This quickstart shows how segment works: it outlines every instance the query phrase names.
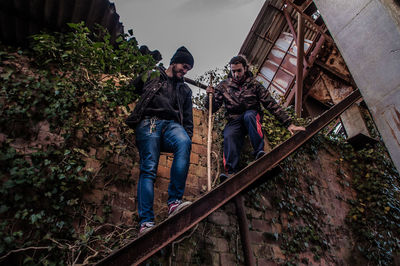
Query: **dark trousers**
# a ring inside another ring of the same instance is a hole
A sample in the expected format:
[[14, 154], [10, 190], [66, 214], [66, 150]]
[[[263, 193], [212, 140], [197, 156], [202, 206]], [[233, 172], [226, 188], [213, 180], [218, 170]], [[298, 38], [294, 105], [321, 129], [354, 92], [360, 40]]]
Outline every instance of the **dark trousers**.
[[238, 166], [240, 158], [240, 155], [244, 140], [245, 136], [248, 134], [254, 151], [253, 155], [256, 156], [259, 151], [263, 151], [264, 145], [263, 134], [260, 121], [261, 117], [257, 111], [253, 110], [248, 110], [239, 117], [235, 119], [228, 122], [224, 129], [224, 157], [223, 159], [225, 171], [226, 173], [231, 174], [235, 173], [239, 171]]

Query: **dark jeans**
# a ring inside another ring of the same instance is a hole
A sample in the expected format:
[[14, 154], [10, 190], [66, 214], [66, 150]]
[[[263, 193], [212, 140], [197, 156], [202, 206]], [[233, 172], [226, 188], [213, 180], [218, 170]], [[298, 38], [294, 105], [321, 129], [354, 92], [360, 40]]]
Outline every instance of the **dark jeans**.
[[239, 117], [235, 119], [228, 122], [224, 129], [224, 157], [223, 161], [224, 161], [225, 172], [229, 174], [235, 173], [239, 171], [238, 166], [240, 158], [240, 153], [244, 142], [244, 138], [248, 133], [254, 152], [254, 156], [260, 151], [264, 150], [264, 145], [263, 134], [260, 121], [261, 117], [257, 111], [253, 110], [248, 110]]
[[137, 190], [138, 211], [140, 219], [140, 224], [147, 222], [154, 222], [153, 204], [154, 200], [154, 185], [161, 151], [172, 152], [174, 157], [170, 173], [170, 181], [168, 189], [168, 204], [176, 200], [181, 200], [183, 196], [190, 162], [191, 140], [182, 126], [172, 120], [155, 120], [155, 127], [150, 131], [150, 119], [144, 119], [138, 125], [136, 129], [136, 143], [139, 151], [140, 161], [140, 175]]

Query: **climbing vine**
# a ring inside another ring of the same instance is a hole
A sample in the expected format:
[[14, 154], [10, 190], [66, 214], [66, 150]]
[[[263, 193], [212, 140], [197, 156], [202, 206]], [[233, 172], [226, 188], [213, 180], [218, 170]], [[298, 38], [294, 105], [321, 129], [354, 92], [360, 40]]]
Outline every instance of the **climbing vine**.
[[[134, 182], [126, 176], [118, 176], [102, 171], [113, 159], [113, 155], [126, 154], [134, 158], [135, 153], [129, 140], [134, 132], [122, 126], [124, 118], [131, 110], [131, 104], [139, 97], [127, 81], [153, 68], [155, 63], [151, 57], [140, 54], [135, 40], [129, 36], [119, 37], [113, 45], [109, 34], [100, 28], [91, 33], [83, 24], [70, 24], [71, 31], [67, 33], [41, 34], [33, 36], [30, 51], [0, 46], [0, 77], [1, 83], [0, 114], [0, 219], [0, 263], [33, 265], [38, 264], [89, 264], [123, 244], [125, 239], [133, 238], [132, 229], [104, 223], [110, 213], [107, 197], [103, 199], [104, 203], [101, 215], [89, 212], [82, 195], [94, 187], [95, 182]], [[293, 223], [280, 232], [265, 237], [278, 241], [287, 258], [288, 265], [306, 261], [296, 256], [302, 252], [311, 251], [316, 261], [330, 249], [328, 237], [324, 233], [324, 211], [308, 200], [318, 183], [310, 178], [310, 171], [304, 165], [316, 159], [321, 149], [333, 149], [342, 155], [336, 162], [338, 178], [343, 177], [350, 168], [352, 175], [352, 184], [343, 181], [342, 186], [352, 186], [358, 197], [347, 202], [352, 206], [346, 218], [355, 238], [355, 251], [360, 253], [368, 261], [378, 265], [393, 264], [393, 256], [400, 253], [400, 220], [399, 177], [383, 145], [376, 144], [357, 151], [343, 141], [343, 136], [320, 133], [281, 164], [282, 173], [249, 192], [251, 207], [261, 211], [266, 211], [259, 198], [268, 192], [271, 196], [273, 208], [279, 211], [279, 216], [275, 223]], [[290, 137], [289, 132], [267, 112], [264, 116], [263, 127], [271, 146], [274, 147]], [[90, 147], [95, 144], [105, 150], [104, 161], [97, 171], [88, 166]], [[216, 117], [214, 127], [221, 132], [225, 122], [221, 112]], [[366, 112], [367, 125], [373, 136], [379, 138], [372, 121]], [[197, 252], [192, 259], [195, 264], [210, 260]], [[226, 68], [216, 75], [215, 84], [226, 76]], [[48, 124], [48, 135], [39, 141], [38, 135]], [[297, 125], [306, 125], [308, 120], [294, 120]], [[245, 165], [254, 158], [243, 156]], [[304, 221], [301, 225], [295, 225], [296, 220]], [[197, 99], [200, 107], [203, 99]], [[207, 83], [207, 79], [200, 79], [203, 83]], [[305, 182], [307, 191], [302, 187]]]
[[[153, 68], [156, 62], [150, 56], [140, 54], [135, 40], [131, 35], [119, 36], [113, 44], [108, 33], [99, 27], [96, 31], [92, 32], [83, 24], [69, 24], [71, 30], [66, 33], [42, 33], [31, 37], [31, 48], [26, 50], [0, 46], [0, 78], [1, 82], [0, 119], [0, 197], [0, 262], [24, 264], [87, 264], [98, 259], [102, 253], [111, 252], [110, 247], [121, 245], [121, 240], [129, 236], [130, 229], [104, 224], [108, 212], [105, 204], [102, 216], [88, 213], [82, 194], [91, 189], [97, 180], [99, 172], [88, 166], [90, 146], [95, 145], [105, 150], [103, 166], [105, 169], [113, 154], [134, 153], [128, 140], [133, 132], [123, 126], [124, 117], [131, 111], [129, 105], [139, 97], [128, 81]], [[105, 181], [110, 182], [109, 178], [124, 178], [107, 175]], [[44, 132], [43, 140], [38, 136]]]
[[[390, 158], [385, 147], [379, 142], [375, 144], [369, 144], [364, 148], [358, 151], [353, 150], [350, 146], [346, 145], [342, 148], [342, 159], [337, 163], [341, 166], [343, 161], [351, 162], [350, 167], [354, 175], [352, 182], [353, 187], [357, 192], [357, 196], [356, 200], [350, 201], [352, 207], [348, 215], [348, 222], [355, 233], [358, 241], [356, 246], [356, 250], [360, 251], [368, 261], [372, 261], [378, 265], [385, 265], [393, 263], [393, 255], [400, 255], [400, 182], [399, 175]], [[380, 139], [379, 134], [366, 108], [362, 108], [365, 121], [372, 136]]]
[[[297, 254], [307, 251], [313, 252], [315, 261], [321, 258], [326, 250], [330, 250], [329, 239], [323, 231], [325, 225], [324, 220], [325, 214], [321, 209], [310, 202], [310, 198], [304, 195], [314, 195], [314, 187], [319, 185], [309, 178], [310, 174], [306, 165], [317, 158], [320, 150], [325, 149], [335, 150], [340, 156], [337, 162], [337, 174], [340, 180], [345, 180], [345, 173], [348, 169], [352, 173], [351, 184], [345, 181], [340, 184], [345, 187], [352, 186], [357, 193], [356, 199], [347, 201], [351, 206], [347, 218], [347, 222], [353, 232], [355, 240], [354, 250], [362, 255], [352, 259], [360, 263], [367, 261], [380, 265], [393, 264], [393, 257], [400, 253], [400, 211], [399, 174], [396, 170], [384, 146], [380, 142], [373, 145], [367, 144], [362, 150], [356, 150], [350, 145], [346, 143], [342, 134], [336, 135], [332, 133], [328, 135], [323, 131], [315, 136], [294, 154], [290, 156], [281, 163], [282, 173], [271, 179], [249, 193], [251, 205], [255, 208], [264, 211], [260, 198], [264, 193], [272, 194], [272, 205], [285, 217], [281, 222], [287, 218], [289, 222], [300, 219], [304, 225], [288, 227], [281, 235], [276, 234], [272, 238], [280, 241], [282, 250], [289, 256], [288, 265], [294, 265], [301, 261]], [[278, 124], [272, 116], [265, 115], [263, 125], [272, 148], [289, 137], [287, 131]], [[363, 112], [369, 129], [374, 137], [380, 137], [368, 112]], [[307, 190], [301, 187], [301, 180], [307, 184]], [[295, 121], [296, 124], [305, 124], [309, 121]]]
[[[355, 255], [352, 262], [362, 263], [367, 261], [377, 265], [384, 265], [393, 264], [393, 257], [400, 253], [400, 215], [399, 176], [384, 146], [379, 142], [373, 145], [368, 144], [362, 150], [356, 150], [350, 145], [346, 143], [345, 135], [341, 132], [335, 133], [326, 131], [329, 127], [333, 127], [336, 121], [331, 124], [305, 144], [294, 154], [285, 159], [280, 165], [282, 172], [248, 192], [248, 204], [253, 208], [260, 211], [266, 211], [262, 198], [266, 195], [270, 197], [273, 208], [279, 212], [279, 217], [271, 223], [287, 223], [292, 224], [280, 233], [271, 233], [265, 232], [265, 238], [278, 243], [286, 256], [286, 265], [295, 265], [299, 262], [309, 264], [308, 259], [299, 257], [299, 253], [312, 252], [315, 262], [323, 257], [330, 248], [330, 241], [324, 230], [327, 225], [326, 216], [322, 208], [313, 203], [310, 199], [315, 196], [315, 188], [320, 186], [318, 180], [313, 180], [308, 165], [318, 158], [321, 150], [326, 150], [329, 154], [333, 152], [339, 157], [335, 165], [339, 182], [344, 189], [353, 188], [356, 192], [356, 199], [346, 202], [351, 205], [346, 220], [353, 234]], [[289, 138], [291, 134], [272, 115], [265, 111], [262, 125], [270, 146], [273, 148]], [[374, 138], [381, 140], [378, 132], [365, 106], [360, 106], [369, 131]], [[288, 112], [296, 125], [306, 125], [310, 123], [310, 119], [294, 119], [294, 109], [288, 108]], [[241, 154], [243, 167], [247, 165], [254, 159], [247, 152]], [[214, 124], [215, 129], [222, 131], [226, 121], [220, 120], [220, 124]], [[351, 173], [350, 179], [346, 176]], [[296, 221], [302, 221], [299, 225]], [[338, 196], [340, 200], [345, 200]]]

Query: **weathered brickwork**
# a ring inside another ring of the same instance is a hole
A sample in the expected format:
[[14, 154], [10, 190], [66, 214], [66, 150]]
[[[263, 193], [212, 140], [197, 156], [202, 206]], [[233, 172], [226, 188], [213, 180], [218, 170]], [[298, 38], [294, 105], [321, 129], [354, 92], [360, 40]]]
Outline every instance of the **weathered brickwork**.
[[[318, 158], [309, 162], [304, 168], [309, 170], [307, 177], [299, 179], [301, 190], [299, 194], [307, 198], [308, 202], [319, 212], [323, 214], [320, 222], [323, 233], [327, 238], [327, 249], [323, 256], [316, 256], [312, 251], [297, 252], [298, 260], [304, 265], [350, 265], [354, 241], [346, 224], [345, 219], [350, 207], [345, 201], [355, 199], [355, 192], [351, 187], [343, 185], [350, 181], [351, 171], [346, 171], [344, 175], [339, 178], [336, 172], [338, 167], [336, 163], [337, 155], [332, 151], [321, 150], [318, 154]], [[173, 252], [169, 253], [170, 258], [174, 265], [244, 265], [244, 259], [241, 245], [239, 228], [236, 216], [235, 204], [229, 202], [211, 215], [199, 225], [195, 231], [188, 234], [175, 242]], [[305, 226], [304, 218], [295, 216], [289, 212], [279, 208], [273, 197], [280, 191], [263, 191], [258, 194], [258, 203], [262, 208], [254, 208], [254, 195], [244, 194], [247, 218], [249, 223], [251, 249], [258, 265], [282, 265], [291, 260], [293, 257], [283, 249], [284, 237], [290, 229]], [[282, 190], [286, 184], [279, 184], [277, 190]], [[310, 189], [309, 180], [313, 180], [311, 193]]]
[[[107, 217], [114, 223], [135, 226], [137, 225], [136, 186], [139, 176], [139, 157], [134, 144], [136, 140], [132, 139], [128, 141], [132, 144], [133, 152], [131, 156], [123, 154], [112, 154], [103, 147], [91, 147], [86, 162], [86, 169], [99, 174], [107, 180], [107, 176], [109, 176], [110, 184], [106, 181], [95, 184], [95, 189], [87, 194], [85, 197], [93, 207], [92, 211], [96, 212], [98, 216]], [[192, 201], [196, 199], [199, 195], [207, 190], [207, 114], [200, 110], [194, 108], [193, 115], [195, 128], [192, 143], [189, 172], [186, 185], [184, 199]], [[155, 188], [154, 209], [156, 217], [156, 221], [160, 221], [167, 216], [167, 209], [168, 189], [170, 174], [170, 170], [173, 160], [173, 153], [162, 153], [160, 157], [155, 184]], [[106, 169], [102, 169], [102, 164], [106, 159], [112, 162], [108, 163]], [[110, 134], [119, 137], [116, 130], [110, 128]], [[213, 169], [212, 176], [217, 175]], [[104, 209], [108, 212], [105, 216]]]
[[[298, 260], [313, 265], [348, 265], [354, 245], [352, 235], [345, 222], [349, 209], [347, 201], [355, 198], [355, 192], [350, 186], [352, 173], [344, 167], [340, 177], [337, 173], [338, 168], [337, 161], [339, 157], [335, 151], [324, 149], [318, 152], [317, 159], [309, 160], [304, 167], [307, 174], [299, 178], [299, 195], [304, 196], [313, 207], [321, 214], [319, 223], [327, 240], [327, 248], [323, 256], [316, 257], [314, 253], [309, 251], [297, 252]], [[135, 145], [134, 135], [130, 134], [132, 139], [126, 141], [130, 144], [121, 152], [110, 151], [109, 147], [97, 146], [95, 138], [88, 148], [79, 150], [84, 156], [86, 163], [85, 169], [93, 173], [92, 188], [84, 195], [85, 209], [90, 216], [102, 223], [120, 226], [131, 226], [135, 231], [138, 222], [136, 192], [136, 187], [139, 176], [139, 158]], [[175, 265], [244, 265], [244, 260], [234, 203], [227, 203], [189, 232], [168, 247], [162, 257], [155, 256], [150, 260], [169, 260]], [[294, 216], [291, 212], [279, 207], [276, 197], [277, 193], [284, 190], [285, 183], [281, 182], [274, 190], [257, 192], [257, 200], [250, 194], [244, 194], [247, 217], [249, 224], [251, 246], [258, 265], [278, 265], [290, 261], [292, 255], [288, 254], [284, 246], [284, 237], [292, 228], [303, 227], [306, 223], [301, 216]], [[207, 113], [194, 109], [194, 122], [195, 126], [190, 166], [184, 198], [193, 201], [207, 191]], [[161, 153], [155, 186], [154, 208], [157, 222], [162, 221], [167, 215], [168, 184], [173, 156], [169, 153]], [[50, 132], [48, 123], [42, 122], [37, 125], [37, 137], [28, 143], [17, 140], [11, 144], [17, 151], [27, 154], [31, 153], [26, 147], [44, 147], [51, 144], [61, 143], [65, 140]], [[113, 121], [114, 127], [110, 127], [108, 137], [117, 142], [121, 137], [116, 129], [122, 121]], [[221, 158], [213, 159], [212, 177], [216, 176], [217, 163]], [[214, 143], [213, 149], [220, 157], [220, 147]], [[243, 152], [248, 152], [252, 149], [246, 147]], [[76, 230], [83, 225], [76, 223]], [[214, 132], [214, 140], [220, 137]], [[81, 132], [77, 131], [78, 140]]]

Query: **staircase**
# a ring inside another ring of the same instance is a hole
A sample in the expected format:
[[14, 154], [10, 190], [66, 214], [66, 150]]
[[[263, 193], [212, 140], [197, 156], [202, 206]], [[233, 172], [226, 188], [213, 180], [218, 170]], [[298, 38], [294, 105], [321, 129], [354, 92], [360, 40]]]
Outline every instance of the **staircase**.
[[152, 230], [112, 253], [107, 257], [96, 264], [98, 265], [114, 265], [118, 266], [127, 265], [136, 265], [143, 262], [161, 249], [169, 244], [196, 225], [213, 212], [232, 199], [256, 181], [267, 173], [293, 152], [337, 117], [361, 97], [360, 91], [356, 90], [342, 101], [328, 110], [310, 124], [305, 131], [299, 132], [264, 156], [247, 167], [209, 192], [175, 215], [167, 219], [153, 228]]

